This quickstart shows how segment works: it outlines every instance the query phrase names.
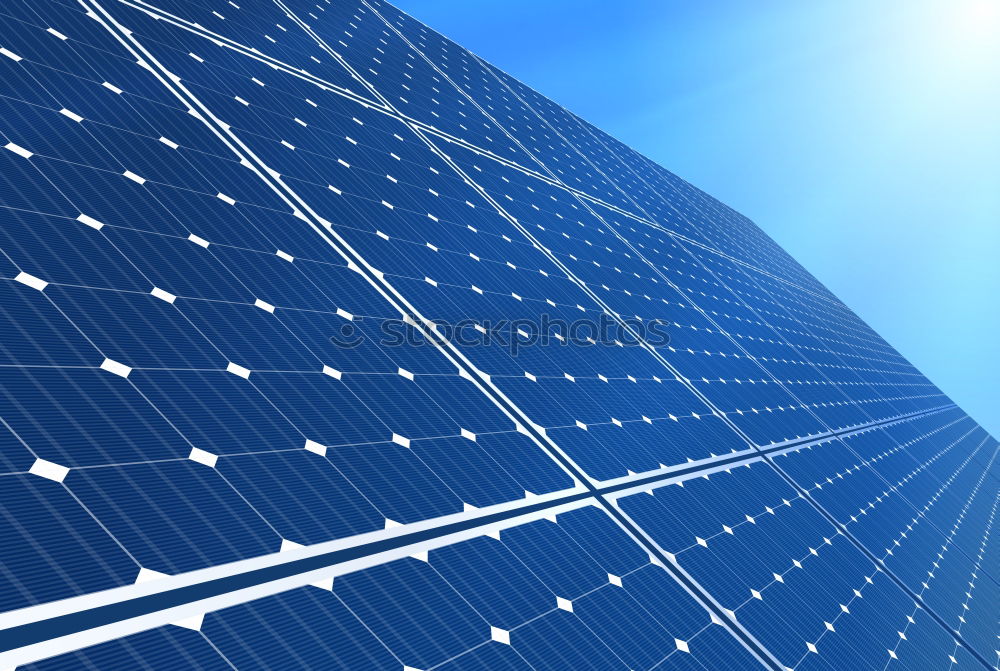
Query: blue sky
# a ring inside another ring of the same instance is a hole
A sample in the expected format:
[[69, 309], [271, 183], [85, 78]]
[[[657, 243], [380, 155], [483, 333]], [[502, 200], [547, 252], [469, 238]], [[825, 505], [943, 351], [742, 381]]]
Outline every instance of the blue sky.
[[986, 428], [1000, 437], [1000, 170], [1000, 0], [778, 0], [694, 2], [667, 0], [508, 0], [499, 3], [446, 0], [397, 0], [395, 4], [753, 219]]

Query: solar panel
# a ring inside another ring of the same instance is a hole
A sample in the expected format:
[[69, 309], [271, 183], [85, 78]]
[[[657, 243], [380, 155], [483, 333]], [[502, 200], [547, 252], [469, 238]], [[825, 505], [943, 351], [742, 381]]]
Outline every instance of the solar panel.
[[997, 442], [749, 220], [388, 4], [360, 1], [12, 0], [2, 7], [0, 293], [0, 420], [0, 668], [618, 669], [989, 669], [997, 664]]

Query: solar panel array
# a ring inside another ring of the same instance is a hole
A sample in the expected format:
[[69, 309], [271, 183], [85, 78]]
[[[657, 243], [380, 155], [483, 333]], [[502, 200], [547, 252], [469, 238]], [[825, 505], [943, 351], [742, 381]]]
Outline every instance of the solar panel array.
[[[610, 669], [995, 669], [1000, 597], [997, 442], [748, 219], [391, 6], [372, 0], [7, 0], [0, 9], [0, 145], [2, 339], [0, 343], [0, 668], [55, 669]], [[609, 327], [567, 337], [557, 324]]]

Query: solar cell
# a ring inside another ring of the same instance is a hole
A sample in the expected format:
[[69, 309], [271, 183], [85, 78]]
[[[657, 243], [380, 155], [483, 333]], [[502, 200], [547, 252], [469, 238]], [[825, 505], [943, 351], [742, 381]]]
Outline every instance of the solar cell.
[[686, 669], [991, 668], [996, 654], [998, 443], [750, 221], [397, 9], [377, 1], [12, 0], [1, 8], [0, 184], [0, 513], [0, 668], [91, 668]]

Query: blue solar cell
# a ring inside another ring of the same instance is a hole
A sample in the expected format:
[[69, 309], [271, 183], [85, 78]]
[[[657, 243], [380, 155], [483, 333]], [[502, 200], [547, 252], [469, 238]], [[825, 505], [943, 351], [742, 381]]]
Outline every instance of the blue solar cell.
[[505, 544], [483, 537], [434, 551], [434, 568], [449, 584], [465, 597], [471, 606], [488, 622], [492, 625], [508, 631], [518, 625], [542, 615], [553, 608], [552, 592], [532, 570]]
[[121, 291], [142, 292], [150, 290], [145, 280], [107, 240], [95, 239], [90, 229], [72, 220], [74, 216], [62, 218], [44, 214], [5, 210], [5, 223], [0, 240], [6, 256], [21, 271], [50, 283], [100, 288], [113, 287]]
[[412, 450], [394, 443], [351, 446], [334, 450], [329, 460], [349, 477], [363, 494], [388, 518], [403, 523], [460, 512], [463, 508], [463, 503], [427, 466]]
[[143, 567], [170, 574], [232, 561], [278, 550], [281, 538], [220, 475], [201, 464], [188, 461], [165, 462], [71, 471], [65, 482], [78, 498]]
[[153, 460], [184, 458], [192, 448], [157, 411], [127, 382], [95, 367], [93, 360], [89, 368], [1, 368], [0, 411], [7, 425], [38, 457], [67, 467], [108, 465]]
[[471, 604], [457, 598], [445, 579], [428, 564], [414, 559], [408, 559], [377, 567], [360, 574], [352, 574], [338, 580], [337, 594], [405, 664], [417, 668], [427, 668], [440, 663], [490, 638], [490, 625], [478, 615]]
[[601, 669], [626, 670], [628, 666], [611, 649], [592, 640], [591, 631], [583, 621], [565, 612], [556, 612], [551, 616], [531, 622], [518, 632], [519, 646], [532, 668], [550, 671], [567, 668], [596, 670]]
[[[91, 346], [87, 363], [93, 363], [95, 349], [108, 358], [118, 361], [128, 361], [134, 368], [167, 369], [217, 369], [225, 366], [228, 360], [215, 343], [220, 342], [217, 333], [211, 333], [199, 319], [197, 313], [188, 313], [188, 324], [177, 319], [177, 312], [171, 305], [148, 294], [128, 293], [67, 286], [53, 286], [47, 293], [64, 317], [86, 334]], [[259, 332], [267, 333], [265, 324], [254, 324]], [[240, 326], [238, 320], [231, 318], [233, 328]]]
[[[503, 535], [504, 544], [521, 557], [526, 566], [558, 596], [568, 599], [575, 599], [608, 582], [607, 573], [579, 544], [567, 542], [566, 532], [557, 526], [540, 521], [510, 530]], [[559, 554], [545, 552], [547, 548], [560, 547]]]
[[362, 668], [401, 669], [402, 665], [369, 628], [360, 621], [343, 600], [323, 591], [312, 588], [302, 588], [207, 615], [203, 625], [203, 633], [231, 663], [240, 669], [271, 669], [291, 665], [301, 668], [358, 669]]
[[135, 561], [98, 523], [69, 491], [56, 482], [26, 474], [10, 474], [0, 478], [0, 529], [5, 540], [0, 547], [0, 555], [5, 569], [0, 581], [0, 609], [4, 612], [85, 592], [92, 592], [131, 583], [140, 568]]
[[[311, 544], [382, 528], [386, 517], [395, 512], [373, 496], [376, 492], [370, 483], [356, 477], [354, 473], [338, 468], [336, 462], [302, 450], [261, 454], [239, 455], [222, 461], [217, 467], [219, 472], [273, 528], [283, 538], [301, 544]], [[432, 506], [415, 501], [411, 504], [416, 510], [411, 517], [419, 519], [435, 515], [443, 506]]]
[[[76, 366], [89, 364], [93, 357], [93, 347], [79, 334], [68, 333], [64, 315], [50, 303], [42, 303], [35, 300], [35, 291], [22, 284], [4, 281], [0, 286], [0, 322], [3, 332], [10, 335], [0, 342], [0, 360], [5, 366], [34, 365]], [[17, 276], [16, 270], [11, 276]]]

